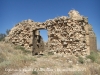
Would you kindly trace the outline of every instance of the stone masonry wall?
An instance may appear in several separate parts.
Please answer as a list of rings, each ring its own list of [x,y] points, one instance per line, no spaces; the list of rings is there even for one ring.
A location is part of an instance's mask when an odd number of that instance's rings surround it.
[[[46,20],[48,21],[42,23],[38,22],[34,22],[31,20],[30,19],[28,20],[23,21],[18,24],[13,28],[11,30],[9,34],[6,38],[6,40],[12,42],[13,44],[17,44],[23,46],[27,49],[32,49],[34,41],[32,42],[34,36],[33,33],[34,30],[46,29],[48,32],[48,50],[49,50],[55,53],[63,53],[67,55],[80,55],[84,56],[85,55],[89,55],[90,53],[90,49],[92,48],[93,44],[92,45],[90,38],[91,40],[91,36],[89,35],[93,35],[94,39],[96,39],[96,38],[92,29],[88,23],[88,21],[86,17],[80,15],[78,11],[74,10],[72,10],[67,14],[69,14],[68,18],[67,16],[58,17],[53,19]],[[94,47],[95,46],[93,49],[96,49],[96,45],[95,43]],[[96,40],[93,41],[96,43]]]

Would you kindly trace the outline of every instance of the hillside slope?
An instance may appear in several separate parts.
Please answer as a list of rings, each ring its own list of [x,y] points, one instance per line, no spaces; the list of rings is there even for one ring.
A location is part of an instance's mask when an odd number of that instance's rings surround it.
[[[85,58],[71,56],[67,56],[61,55],[59,54],[55,55],[49,52],[47,52],[43,55],[32,56],[30,51],[26,50],[23,48],[19,46],[15,46],[9,43],[1,42],[0,43],[0,75],[100,75],[100,55],[99,51],[98,53],[93,53],[89,56]]]

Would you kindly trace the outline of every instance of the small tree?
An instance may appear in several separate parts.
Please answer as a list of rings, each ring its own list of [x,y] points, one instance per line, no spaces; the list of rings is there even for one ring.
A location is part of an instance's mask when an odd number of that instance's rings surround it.
[[[2,33],[0,33],[0,41],[4,41],[4,38],[8,35],[11,30],[9,29],[7,29],[6,32],[6,34]]]
[[[0,33],[0,41],[4,40],[4,39],[6,36],[6,34],[2,33]]]
[[[9,29],[6,30],[6,35],[8,35],[11,30]]]

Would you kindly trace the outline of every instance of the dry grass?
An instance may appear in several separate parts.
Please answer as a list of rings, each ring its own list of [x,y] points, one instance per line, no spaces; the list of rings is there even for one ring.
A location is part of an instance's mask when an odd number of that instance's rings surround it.
[[[31,61],[36,61],[36,59],[35,58],[31,56],[31,52],[29,55],[29,52],[25,53],[21,50],[23,49],[15,49],[15,48],[12,44],[1,42],[0,43],[0,75],[4,75],[5,72],[5,75],[7,71],[5,71],[5,69],[10,68],[17,69],[18,68],[22,68],[23,66],[27,66],[31,63],[33,62]],[[10,71],[8,75],[11,74]]]
[[[97,53],[99,54],[95,56],[95,54],[91,55],[90,54],[90,58],[84,58],[79,57],[79,59],[77,56],[77,58],[73,56],[65,56],[67,57],[62,56],[54,55],[50,53],[48,55],[48,53],[42,56],[33,56],[32,57],[31,52],[30,52],[24,49],[19,47],[20,46],[16,46],[16,47],[11,44],[2,42],[0,42],[0,75],[100,75],[100,52]],[[27,71],[27,70],[24,72],[20,71],[14,72],[16,71],[5,71],[5,69],[10,69],[8,68],[13,69],[25,69],[27,68],[28,70],[31,69],[31,71]],[[92,61],[86,61],[89,59],[91,60]],[[94,61],[95,60],[93,63],[92,60],[92,57]]]
[[[34,75],[100,75],[100,67],[98,63],[94,62],[86,63],[85,59],[88,59],[86,58],[84,59],[84,58],[79,59],[81,58],[76,58],[72,56],[66,57],[68,58],[64,57],[60,57],[55,55],[51,55],[53,56],[47,56],[49,57],[45,56],[42,57],[37,59],[37,63],[35,64],[34,68],[38,68],[34,73],[34,70],[29,74]],[[72,60],[69,60],[73,62],[72,63],[67,61],[70,59]],[[80,61],[78,59],[82,60],[82,63],[80,63]],[[75,60],[76,59],[78,60]],[[84,61],[84,64],[83,62]]]

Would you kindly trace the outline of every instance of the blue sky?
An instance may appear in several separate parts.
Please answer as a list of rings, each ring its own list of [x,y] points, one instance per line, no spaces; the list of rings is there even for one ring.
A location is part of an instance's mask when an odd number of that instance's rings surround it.
[[[11,29],[16,24],[22,21],[27,19],[31,19],[35,21],[36,22],[43,22],[47,20],[48,19],[52,19],[59,16],[68,16],[68,12],[72,9],[78,10],[80,13],[80,14],[85,16],[88,17],[89,24],[91,24],[95,33],[97,37],[97,43],[99,50],[100,48],[100,11],[99,9],[100,5],[100,1],[98,0],[0,0],[0,33],[6,33],[4,32],[8,29]],[[41,33],[45,41],[48,39],[47,35],[47,31],[42,31]]]

